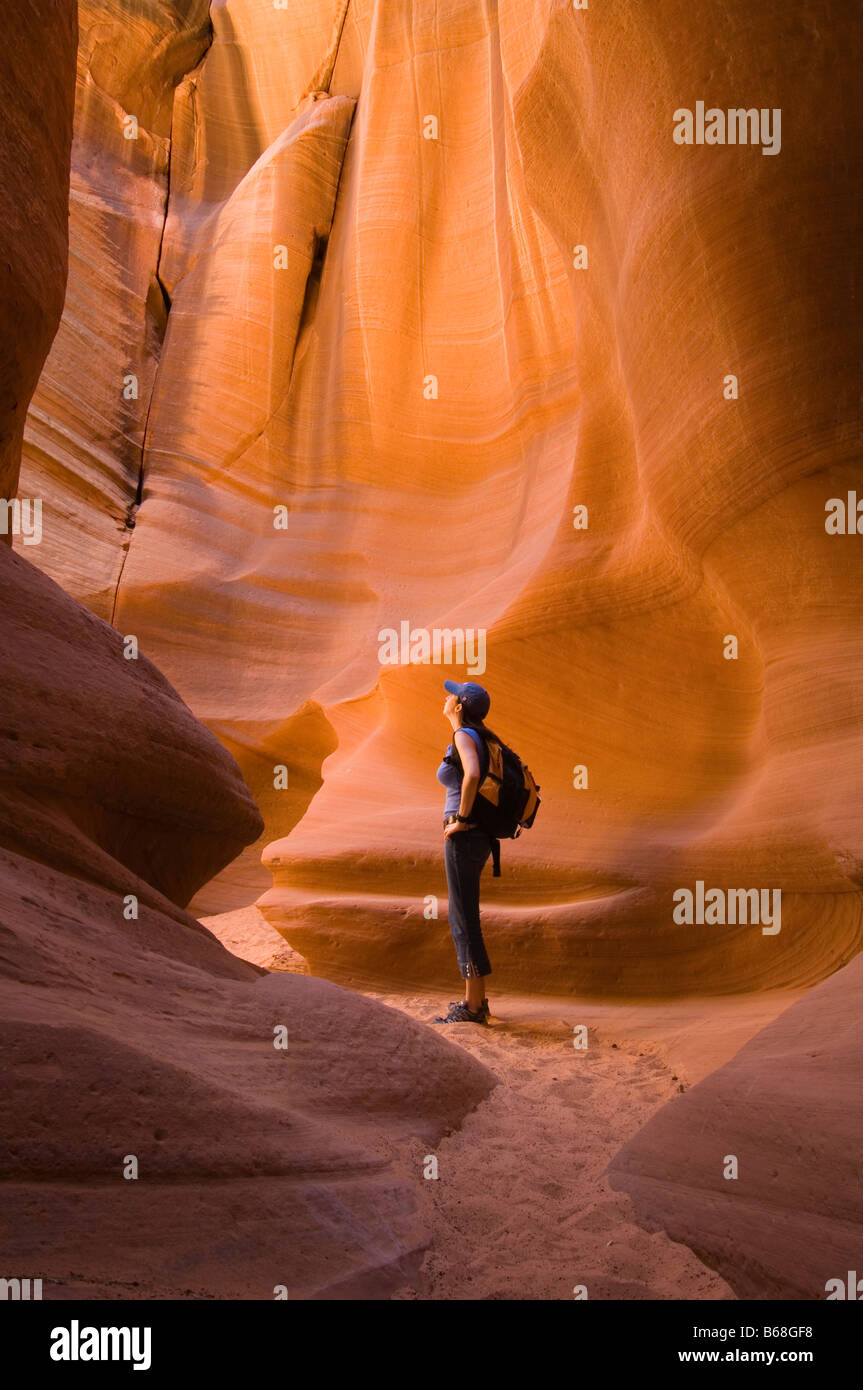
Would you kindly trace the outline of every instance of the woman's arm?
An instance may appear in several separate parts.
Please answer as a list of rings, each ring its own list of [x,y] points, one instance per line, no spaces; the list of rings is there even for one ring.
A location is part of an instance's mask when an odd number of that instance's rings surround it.
[[[476,744],[473,738],[464,730],[458,729],[453,736],[462,763],[463,773],[459,814],[467,819],[473,806],[480,779],[480,764]],[[446,830],[451,833],[465,829],[465,825],[454,821]]]

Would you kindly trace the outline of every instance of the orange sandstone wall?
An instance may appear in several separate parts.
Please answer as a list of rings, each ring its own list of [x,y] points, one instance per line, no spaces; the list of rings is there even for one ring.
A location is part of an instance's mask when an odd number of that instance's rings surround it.
[[[521,751],[543,784],[543,810],[531,835],[505,851],[505,879],[486,885],[488,939],[498,985],[632,994],[749,988],[815,981],[850,958],[861,941],[860,697],[863,540],[825,532],[825,503],[861,480],[851,260],[858,237],[845,94],[834,73],[855,51],[853,16],[834,3],[701,6],[616,0],[581,11],[560,0],[383,4],[376,0],[298,0],[283,11],[244,0],[172,8],[84,0],[73,168],[72,268],[63,325],[34,400],[25,450],[24,489],[46,496],[45,538],[31,558],[145,649],[238,760],[267,820],[263,840],[195,901],[202,912],[254,900],[317,971],[341,979],[442,980],[450,975],[435,764],[447,739],[440,682],[465,668],[380,665],[378,633],[388,627],[485,629],[493,725]],[[782,930],[674,923],[672,892],[701,880],[709,887],[782,889]],[[697,103],[782,110],[781,149],[675,144],[673,112]],[[137,141],[123,139],[130,114],[140,122]]]
[[[3,1185],[3,1251],[10,1268],[36,1272],[56,1298],[271,1298],[280,1284],[295,1298],[386,1297],[417,1275],[428,1240],[416,1183],[394,1146],[407,1138],[426,1147],[454,1128],[496,1082],[487,1068],[410,1018],[320,980],[267,974],[230,954],[180,904],[261,831],[261,820],[236,765],[146,657],[126,661],[120,634],[58,587],[26,557],[3,544],[0,548],[0,1173]],[[5,486],[14,492],[20,419],[61,314],[66,263],[64,230],[74,89],[75,5],[7,0],[0,21],[0,336],[4,370],[0,414]],[[104,32],[104,69],[116,76],[111,33]],[[61,475],[46,519],[57,528]]]
[[[731,1061],[660,1109],[614,1158],[609,1168],[612,1185],[630,1193],[640,1223],[652,1231],[663,1227],[673,1240],[689,1245],[708,1265],[722,1273],[740,1298],[822,1300],[837,1287],[828,1281],[838,1278],[847,1286],[848,1270],[858,1269],[863,1213],[859,1178],[860,1116],[858,1103],[863,1079],[859,1026],[862,961],[858,958],[787,1009],[780,1017],[750,1040]]]
[[[72,0],[12,0],[4,7],[0,29],[3,46],[3,138],[0,142],[0,187],[4,192],[0,229],[0,315],[7,331],[0,337],[0,498],[8,500],[16,496],[22,439],[28,406],[62,312],[68,260],[69,175],[76,34],[76,7]],[[0,531],[4,543],[10,543],[11,530]]]

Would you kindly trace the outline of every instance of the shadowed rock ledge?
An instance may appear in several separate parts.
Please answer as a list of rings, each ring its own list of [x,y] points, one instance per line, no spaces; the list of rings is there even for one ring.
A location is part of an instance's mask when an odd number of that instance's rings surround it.
[[[417,1209],[422,1170],[394,1166],[394,1144],[411,1138],[423,1149],[457,1124],[494,1084],[489,1070],[412,1020],[322,981],[267,973],[230,955],[181,904],[260,833],[262,821],[237,765],[145,655],[127,660],[122,635],[76,602],[23,556],[0,543],[0,1014],[0,1169],[5,1267],[44,1280],[46,1298],[272,1298],[280,1285],[294,1298],[385,1297],[415,1273],[427,1238]],[[2,203],[0,207],[0,325],[6,392],[0,399],[5,480],[14,492],[22,412],[60,317],[65,275],[65,217],[75,58],[75,4],[13,0],[4,9],[0,71]],[[29,74],[49,74],[44,93],[20,80],[20,62]],[[18,214],[23,204],[31,221],[24,237]]]

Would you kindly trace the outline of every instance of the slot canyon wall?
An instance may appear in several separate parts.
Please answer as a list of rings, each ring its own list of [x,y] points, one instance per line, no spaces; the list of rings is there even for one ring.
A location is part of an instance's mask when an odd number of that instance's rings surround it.
[[[386,1297],[417,1271],[429,1240],[414,1175],[394,1161],[398,1138],[429,1143],[456,1126],[495,1083],[487,1068],[409,1018],[324,981],[265,973],[230,954],[182,905],[259,833],[263,822],[232,758],[145,656],[126,661],[120,634],[61,588],[5,542],[0,547],[0,1172],[4,1187],[0,1231],[5,1275],[21,1269],[44,1280],[46,1299],[271,1298],[282,1284],[293,1298]],[[13,495],[24,412],[63,309],[76,43],[74,0],[16,0],[2,12],[0,77],[0,312],[3,376],[0,423],[4,485]],[[289,1047],[276,1050],[275,1030],[288,1029]]]
[[[615,1156],[608,1169],[613,1186],[627,1190],[642,1224],[691,1247],[706,1263],[723,1274],[741,1299],[822,1299],[839,1271],[858,1269],[863,1221],[861,1162],[863,1071],[863,1031],[859,1017],[863,962],[859,957],[811,990],[745,1044],[731,1061],[661,1108]],[[726,1181],[727,1155],[734,1155],[739,1164],[736,1181]]]
[[[27,418],[21,493],[45,499],[44,538],[26,557],[122,634],[130,633],[239,764],[266,821],[262,836],[192,902],[198,914],[259,904],[316,972],[341,981],[443,982],[452,971],[445,922],[423,916],[428,894],[444,899],[437,761],[448,739],[440,683],[465,667],[380,664],[378,633],[387,627],[486,629],[490,722],[528,761],[543,789],[535,830],[504,851],[504,879],[487,884],[486,928],[498,986],[639,996],[812,984],[851,959],[861,942],[861,538],[826,534],[824,505],[859,481],[858,320],[849,268],[861,228],[843,136],[850,96],[835,78],[837,55],[859,48],[851,14],[824,0],[799,8],[734,0],[720,8],[615,0],[581,11],[562,1],[291,0],[282,10],[248,0],[163,4],[81,0],[67,307]],[[697,102],[782,109],[781,149],[676,145],[671,113]],[[782,889],[782,929],[673,923],[672,891],[706,886]]]
[[[434,982],[452,970],[445,923],[423,917],[424,895],[443,893],[435,767],[445,740],[439,666],[382,667],[377,633],[386,626],[487,628],[492,720],[537,770],[545,801],[535,831],[505,852],[505,880],[489,885],[488,930],[498,984],[606,996],[818,984],[715,1073],[659,1110],[610,1165],[644,1223],[688,1244],[746,1297],[813,1297],[859,1250],[860,963],[860,927],[860,538],[826,534],[824,503],[859,486],[854,277],[860,201],[843,150],[850,100],[836,69],[859,70],[859,42],[837,4],[704,10],[619,0],[578,13],[560,0],[292,3],[280,11],[245,0],[81,4],[77,51],[73,0],[18,0],[4,9],[0,159],[0,465],[3,496],[20,495],[44,500],[41,544],[0,544],[0,903],[4,1207],[0,1227],[9,1267],[44,1269],[51,1297],[259,1297],[386,1297],[416,1275],[428,1240],[415,1180],[393,1156],[399,1140],[435,1144],[491,1091],[491,1071],[405,1016],[324,981],[263,972],[227,953],[192,914],[261,901],[269,920],[330,978]],[[669,113],[700,98],[782,107],[782,151],[674,146]],[[782,932],[671,923],[671,889],[694,883],[783,888]],[[730,1192],[715,1156],[740,1152],[741,1181]],[[138,1154],[146,1183],[121,1181],[126,1153]],[[125,662],[122,635],[134,633],[145,655]],[[271,1045],[278,1025],[290,1025],[290,1052]],[[739,376],[739,399],[722,397],[727,374]]]

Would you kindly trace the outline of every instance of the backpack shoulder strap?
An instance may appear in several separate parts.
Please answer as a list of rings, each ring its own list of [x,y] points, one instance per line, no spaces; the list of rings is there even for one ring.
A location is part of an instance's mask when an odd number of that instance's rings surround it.
[[[477,746],[480,763],[481,778],[483,775],[483,767],[488,767],[489,750],[485,740],[478,730],[473,729],[469,726],[464,726],[460,731],[468,733],[472,736],[473,740]],[[459,756],[455,733],[454,732],[452,746],[457,756]]]

